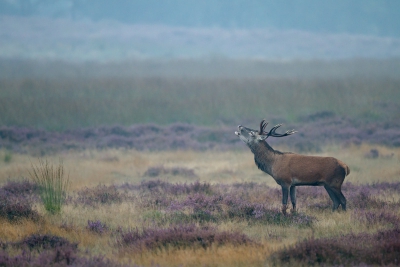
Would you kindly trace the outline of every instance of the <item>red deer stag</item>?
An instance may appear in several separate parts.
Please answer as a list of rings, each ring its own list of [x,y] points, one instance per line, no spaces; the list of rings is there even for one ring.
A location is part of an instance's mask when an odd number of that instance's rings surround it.
[[[306,185],[315,186],[324,186],[333,202],[333,211],[337,210],[340,204],[343,210],[346,210],[346,200],[341,191],[342,184],[345,178],[350,172],[349,167],[341,161],[332,157],[322,157],[301,155],[288,152],[281,152],[273,149],[265,140],[269,137],[286,137],[297,132],[293,130],[287,131],[282,135],[275,132],[282,124],[275,125],[269,132],[265,132],[265,127],[269,124],[262,120],[258,131],[239,125],[238,129],[235,133],[250,149],[253,152],[256,165],[263,171],[273,177],[278,184],[282,187],[282,212],[286,215],[288,197],[289,191],[294,213],[296,210],[296,186]]]

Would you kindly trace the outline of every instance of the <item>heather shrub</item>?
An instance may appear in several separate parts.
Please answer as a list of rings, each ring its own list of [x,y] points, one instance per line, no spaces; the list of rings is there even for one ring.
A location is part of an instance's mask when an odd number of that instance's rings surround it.
[[[228,206],[227,215],[230,219],[234,218],[238,218],[245,219],[251,223],[256,223],[271,224],[285,226],[306,227],[310,227],[314,223],[316,219],[314,217],[297,212],[284,215],[282,213],[279,209],[267,207],[264,203],[253,203],[234,199],[228,201]]]
[[[333,238],[315,239],[311,239],[301,242],[277,252],[271,256],[271,260],[278,265],[336,265],[347,266],[364,264],[371,265],[397,265],[400,261],[400,230],[396,227],[395,229],[382,231],[374,234],[361,233],[357,235],[353,234]]]
[[[381,182],[377,183],[374,183],[370,185],[361,185],[367,187],[379,193],[379,192],[386,191],[392,191],[396,192],[400,191],[400,182]],[[351,185],[350,182],[349,185]]]
[[[205,182],[201,183],[197,180],[196,182],[188,184],[184,183],[185,184],[175,184],[170,190],[172,194],[181,194],[186,193],[184,194],[197,193],[211,194],[213,193],[213,189],[211,185],[211,184]]]
[[[360,209],[357,209],[352,212],[352,218],[361,222],[367,225],[368,226],[372,226],[378,224],[391,224],[391,226],[399,227],[399,218],[392,213],[394,212],[388,212],[390,211],[383,209],[385,210],[372,211]]]
[[[51,235],[35,235],[35,234],[25,238],[18,242],[11,243],[13,242],[2,243],[0,249],[0,266],[10,266],[14,267],[37,266],[44,267],[57,266],[61,267],[65,266],[90,267],[112,267],[127,266],[112,261],[101,256],[91,256],[88,251],[84,252],[80,252],[78,249],[78,244],[69,242],[67,239],[57,236]]]
[[[137,229],[121,234],[117,244],[122,248],[129,248],[130,251],[141,252],[144,250],[167,249],[174,248],[185,248],[189,247],[196,248],[203,248],[205,249],[213,245],[219,246],[228,244],[235,245],[243,245],[256,244],[245,235],[237,232],[218,232],[217,229],[209,226],[200,227],[193,225],[181,225],[163,229],[159,228],[151,228],[140,231]]]
[[[29,266],[46,267],[55,267],[53,266],[62,267],[66,266],[83,267],[122,267],[127,266],[140,267],[136,265],[123,265],[112,261],[101,256],[92,256],[88,255],[80,256],[78,254],[74,249],[63,247],[59,247],[51,250],[45,250],[35,253],[31,252],[22,250],[19,254],[12,253],[8,253],[0,250],[0,266],[9,267],[25,267]]]
[[[367,185],[369,184],[363,185],[354,185],[350,183],[346,183],[343,187],[343,194],[346,196],[349,209],[350,208],[364,209],[369,208],[383,208],[386,204],[385,202],[374,197],[375,194],[380,193],[378,192],[382,190],[379,188],[379,184]]]
[[[78,195],[75,201],[76,204],[82,204],[80,205],[90,206],[94,207],[100,204],[108,204],[119,203],[122,201],[123,197],[114,185],[107,186],[105,185],[99,185],[93,188],[86,188],[82,190],[77,192]]]
[[[69,178],[64,176],[64,169],[62,161],[60,160],[59,164],[56,168],[47,161],[48,160],[43,161],[39,159],[39,165],[37,166],[32,165],[32,171],[30,174],[34,182],[38,185],[39,189],[39,194],[42,201],[44,205],[45,210],[52,214],[55,214],[60,212],[66,198],[67,190],[69,186]]]
[[[382,183],[358,185],[353,184],[349,182],[343,183],[342,191],[347,200],[347,205],[349,209],[383,208],[389,204],[384,201],[379,199],[375,196],[385,194],[390,191],[395,192],[400,189],[399,183]],[[326,191],[323,187],[299,187],[297,191],[297,199],[308,206],[310,209],[323,210],[331,209],[332,205],[332,202]]]
[[[88,220],[86,229],[87,228],[90,231],[98,234],[102,234],[108,231],[109,229],[109,227],[104,223],[103,223],[100,221],[99,220],[95,221]]]
[[[34,234],[25,238],[22,241],[15,243],[14,242],[14,246],[21,248],[27,248],[30,250],[46,250],[51,249],[58,248],[62,247],[63,249],[68,248],[69,248],[73,251],[77,251],[78,244],[69,242],[67,239],[58,236],[50,235],[38,235]]]
[[[22,181],[8,181],[2,188],[2,189],[15,195],[20,195],[25,196],[40,192],[39,191],[39,188],[37,184],[33,183],[28,180],[24,180]]]
[[[181,176],[195,178],[193,177],[197,177],[195,173],[194,174],[194,170],[183,167],[178,167],[166,168],[162,166],[154,166],[156,167],[151,167],[147,169],[143,175],[143,176],[152,177],[156,177],[164,175]]]
[[[220,219],[225,220],[230,220],[234,219],[245,220],[251,223],[258,223],[273,224],[287,226],[307,227],[312,225],[316,218],[300,213],[295,213],[284,216],[280,210],[267,207],[264,203],[253,202],[229,194],[223,195],[215,195],[209,196],[202,194],[195,194],[193,195],[189,195],[184,199],[180,201],[172,201],[168,208],[174,221],[181,220],[188,222],[202,222],[216,221]]]
[[[166,208],[169,206],[172,201],[176,201],[177,196],[190,194],[193,193],[203,193],[208,195],[213,193],[214,187],[207,183],[202,183],[198,181],[192,183],[174,184],[159,180],[151,180],[147,181],[142,181],[140,185],[136,185],[125,183],[117,187],[122,190],[126,193],[130,192],[134,192],[135,200],[136,204],[144,208],[151,208],[155,209]]]
[[[0,216],[7,219],[11,221],[15,221],[21,219],[28,219],[35,220],[39,219],[39,215],[36,211],[32,209],[31,201],[23,196],[14,194],[1,188],[0,191]]]
[[[154,191],[158,193],[162,192],[171,194],[176,195],[183,194],[198,193],[202,193],[211,194],[213,190],[211,185],[207,182],[202,183],[198,181],[189,184],[185,183],[181,184],[181,183],[174,184],[166,182],[159,180],[152,180],[148,181],[142,181],[139,187],[135,187],[135,189]]]
[[[59,151],[70,150],[115,148],[123,148],[158,151],[163,150],[197,150],[216,149],[220,150],[233,149],[245,149],[245,147],[233,133],[231,121],[229,127],[220,125],[212,127],[185,125],[177,123],[164,126],[159,126],[151,124],[139,124],[128,127],[124,126],[106,126],[62,131],[58,132],[10,126],[0,126],[0,141],[3,147],[9,147],[11,152],[42,154]],[[305,122],[300,119],[295,123],[290,123],[287,127],[296,129],[300,132],[284,142],[291,150],[303,152],[319,152],[324,144],[359,144],[364,143],[377,144],[395,147],[400,147],[400,126],[397,120],[383,120],[371,123],[365,120],[353,119],[343,116],[331,115],[323,119],[318,114],[311,116],[316,117]],[[150,177],[157,177],[157,167],[153,170],[149,170]],[[177,170],[183,175],[194,175],[189,170]],[[271,139],[272,147],[278,141]],[[371,156],[375,158],[377,152],[372,152]],[[277,122],[283,122],[282,118]],[[382,159],[385,155],[379,155]]]
[[[372,149],[370,149],[370,151],[364,154],[365,159],[366,158],[375,159],[379,157],[379,153],[380,154],[378,149],[374,148]]]

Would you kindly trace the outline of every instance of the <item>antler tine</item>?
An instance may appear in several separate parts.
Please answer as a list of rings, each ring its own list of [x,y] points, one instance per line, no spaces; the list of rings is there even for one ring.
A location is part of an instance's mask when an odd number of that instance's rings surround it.
[[[279,125],[275,125],[268,133],[266,132],[263,133],[266,134],[269,136],[270,136],[275,133],[275,130],[283,125],[281,124],[277,124]]]
[[[260,128],[259,133],[260,135],[264,133],[264,130],[265,128],[268,124],[268,122],[265,122],[265,119],[263,119],[260,124]]]
[[[285,132],[285,134],[289,135],[299,132],[294,130],[294,129],[290,130],[289,130]]]
[[[276,137],[282,137],[286,136],[291,135],[297,132],[297,131],[294,130],[294,129],[286,131],[284,134],[277,134],[276,131],[278,128],[282,126],[282,124],[277,124],[279,125],[274,126],[267,135],[269,136]]]

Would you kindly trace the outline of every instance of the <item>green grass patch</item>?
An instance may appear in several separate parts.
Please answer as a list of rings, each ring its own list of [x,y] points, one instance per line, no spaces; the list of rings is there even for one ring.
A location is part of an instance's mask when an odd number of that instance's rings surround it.
[[[58,166],[54,166],[47,161],[39,159],[39,164],[36,166],[32,164],[30,174],[32,179],[39,187],[39,194],[44,206],[45,210],[51,214],[55,214],[60,213],[63,204],[66,198],[67,190],[69,186],[69,177],[64,175],[64,169],[62,161],[60,159]]]

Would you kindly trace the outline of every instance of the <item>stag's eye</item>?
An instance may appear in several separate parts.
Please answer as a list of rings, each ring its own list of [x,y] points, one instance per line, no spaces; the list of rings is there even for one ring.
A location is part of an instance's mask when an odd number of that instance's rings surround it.
[[[253,136],[255,136],[255,133],[252,131],[250,131],[250,135]]]

